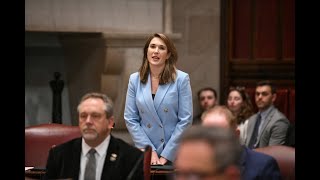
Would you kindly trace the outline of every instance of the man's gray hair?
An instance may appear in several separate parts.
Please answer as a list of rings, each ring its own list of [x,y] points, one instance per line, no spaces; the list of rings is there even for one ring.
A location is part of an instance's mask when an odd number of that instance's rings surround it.
[[[82,102],[90,98],[95,98],[100,99],[104,102],[105,106],[104,109],[106,113],[106,117],[109,118],[112,116],[113,116],[113,103],[111,99],[106,95],[101,93],[93,92],[89,93],[88,93],[84,95],[81,99],[79,104],[77,108],[78,113],[79,111],[79,107]]]

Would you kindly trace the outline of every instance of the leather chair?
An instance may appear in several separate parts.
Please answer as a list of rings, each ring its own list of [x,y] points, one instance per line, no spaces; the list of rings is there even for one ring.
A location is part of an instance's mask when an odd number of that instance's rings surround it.
[[[287,146],[281,145],[273,145],[275,146],[270,146],[258,148],[254,149],[255,151],[263,153],[271,156],[274,157],[277,162],[280,169],[281,174],[283,178],[283,180],[295,180],[295,148]]]
[[[80,130],[78,126],[74,126],[59,124],[52,123],[50,124],[43,124],[31,126],[25,128],[25,166],[29,166],[45,168],[49,150],[53,146],[60,144],[77,137],[81,136]]]
[[[277,89],[277,93],[276,93],[277,95],[276,99],[274,103],[275,107],[277,107],[279,110],[280,111],[288,118],[289,116],[289,90],[286,88],[280,88],[282,89]]]
[[[288,129],[286,137],[286,141],[285,145],[293,147],[295,147],[295,124],[290,123],[289,129]]]
[[[295,123],[295,90],[293,87],[291,90],[290,88],[289,99],[289,105],[290,105],[289,110],[290,114],[289,112],[289,118],[288,116],[289,121],[293,124]]]

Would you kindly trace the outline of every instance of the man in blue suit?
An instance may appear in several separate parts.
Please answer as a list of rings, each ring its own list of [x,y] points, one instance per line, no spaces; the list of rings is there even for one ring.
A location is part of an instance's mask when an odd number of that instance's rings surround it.
[[[268,155],[263,154],[252,150],[244,146],[243,146],[242,155],[240,162],[241,179],[248,180],[261,180],[263,179],[268,180],[273,179],[271,180],[276,180],[281,179],[281,176],[278,164],[274,158]],[[205,111],[201,118],[203,126],[210,126],[234,129],[236,134],[239,135],[240,133],[236,125],[235,117],[233,116],[231,111],[224,106],[216,106],[213,108]]]

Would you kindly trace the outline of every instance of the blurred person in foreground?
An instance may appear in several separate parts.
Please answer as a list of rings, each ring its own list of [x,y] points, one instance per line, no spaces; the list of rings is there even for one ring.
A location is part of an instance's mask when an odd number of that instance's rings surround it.
[[[180,142],[177,152],[177,157],[174,164],[175,168],[174,176],[175,180],[240,180],[240,171],[238,164],[241,154],[241,147],[237,138],[233,132],[226,128],[214,127],[206,127],[198,125],[195,125],[184,132],[179,142]]]
[[[250,149],[243,145],[242,148],[241,158],[239,162],[240,169],[241,173],[241,179],[246,180],[281,180],[281,175],[279,167],[275,159],[268,155],[254,151]],[[202,126],[211,127],[217,127],[231,130],[235,135],[239,136],[240,132],[237,126],[236,120],[231,111],[225,106],[215,106],[215,107],[205,112],[202,116]]]

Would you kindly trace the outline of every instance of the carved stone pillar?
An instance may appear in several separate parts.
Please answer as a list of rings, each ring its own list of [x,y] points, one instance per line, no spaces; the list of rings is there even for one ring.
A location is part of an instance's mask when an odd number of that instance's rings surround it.
[[[172,0],[164,0],[164,32],[169,34],[172,33]]]

